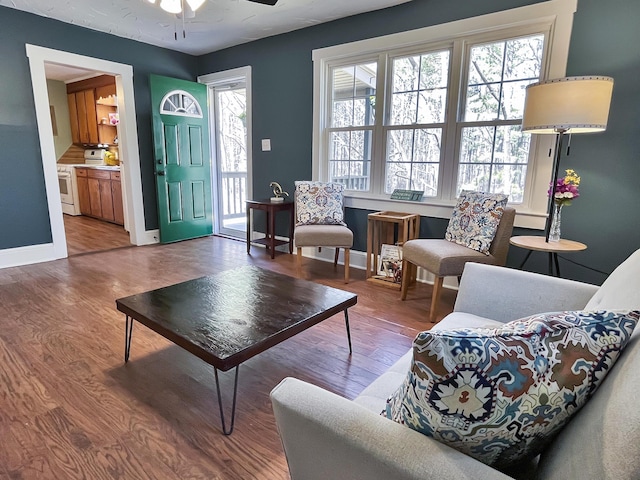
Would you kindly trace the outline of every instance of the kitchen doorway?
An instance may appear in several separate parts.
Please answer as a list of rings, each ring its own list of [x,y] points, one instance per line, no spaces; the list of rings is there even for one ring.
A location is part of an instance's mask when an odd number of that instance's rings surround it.
[[[24,263],[31,263],[68,257],[68,253],[58,178],[56,153],[53,138],[53,128],[49,104],[46,69],[47,65],[60,66],[115,76],[116,84],[117,104],[119,116],[118,132],[120,156],[122,162],[122,187],[125,201],[123,207],[129,225],[130,243],[134,245],[143,245],[157,242],[157,231],[146,231],[143,204],[133,84],[133,70],[131,66],[27,44],[26,48],[29,59],[41,150],[45,183],[52,235],[52,244],[50,250],[38,252],[37,257],[25,259]]]

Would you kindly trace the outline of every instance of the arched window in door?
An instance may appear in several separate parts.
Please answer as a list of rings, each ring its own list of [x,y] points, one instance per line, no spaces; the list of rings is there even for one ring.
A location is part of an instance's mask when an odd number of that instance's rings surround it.
[[[197,100],[189,93],[183,90],[175,90],[167,93],[161,102],[160,113],[163,114],[201,118],[203,117],[202,110]]]

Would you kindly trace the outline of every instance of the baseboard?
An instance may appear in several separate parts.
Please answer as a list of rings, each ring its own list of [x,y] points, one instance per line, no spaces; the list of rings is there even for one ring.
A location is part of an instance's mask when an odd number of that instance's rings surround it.
[[[146,230],[139,240],[137,244],[138,246],[145,245],[155,244],[159,243],[159,232],[158,228],[153,230]]]
[[[12,248],[0,250],[0,269],[51,261],[60,258],[56,255],[53,243],[46,244]]]

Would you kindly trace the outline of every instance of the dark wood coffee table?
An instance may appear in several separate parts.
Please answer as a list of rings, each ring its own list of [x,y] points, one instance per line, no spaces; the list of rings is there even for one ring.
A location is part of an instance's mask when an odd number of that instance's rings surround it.
[[[215,378],[223,433],[230,436],[234,425],[239,366],[243,362],[318,323],[340,312],[344,312],[349,351],[352,352],[347,308],[357,304],[357,296],[352,293],[254,267],[248,266],[115,300],[118,310],[126,314],[124,359],[127,363],[130,354],[133,320],[139,322],[200,358],[214,367]],[[227,371],[235,367],[235,376],[230,425],[228,430],[225,421],[217,370]]]

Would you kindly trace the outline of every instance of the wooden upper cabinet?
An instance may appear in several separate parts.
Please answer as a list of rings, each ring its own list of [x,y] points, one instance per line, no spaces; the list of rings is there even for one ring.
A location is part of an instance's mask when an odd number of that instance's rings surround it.
[[[78,144],[84,144],[113,143],[116,133],[99,129],[102,118],[108,117],[108,112],[103,111],[103,105],[97,105],[97,101],[100,97],[106,98],[112,95],[115,96],[116,89],[114,77],[106,75],[68,84],[67,88],[72,142]],[[111,111],[118,111],[113,107],[109,107]],[[116,131],[115,127],[111,127],[110,130]]]

